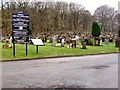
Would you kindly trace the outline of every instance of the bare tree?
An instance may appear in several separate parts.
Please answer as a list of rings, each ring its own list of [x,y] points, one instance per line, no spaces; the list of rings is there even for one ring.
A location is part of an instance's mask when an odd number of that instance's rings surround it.
[[[91,13],[87,10],[84,10],[81,14],[81,21],[83,28],[84,31],[89,31],[89,33],[91,29],[92,19]]]
[[[103,32],[106,31],[110,31],[108,32],[114,31],[115,28],[113,27],[116,25],[117,21],[116,17],[117,11],[112,7],[110,7],[106,5],[103,5],[99,7],[95,10],[94,16],[96,20],[99,20],[97,21],[101,24],[101,28]]]
[[[4,2],[6,3],[2,3],[2,15],[3,21],[2,25],[3,33],[11,33],[12,29],[12,13],[16,13],[20,11],[24,12],[29,14],[30,26],[30,27],[32,30],[33,34],[35,34],[43,32],[69,32],[67,31],[74,32],[80,31],[82,30],[81,27],[83,25],[84,32],[88,30],[90,26],[91,18],[92,17],[89,12],[89,11],[84,10],[84,7],[82,5],[78,4],[71,3],[69,4],[65,2],[29,2],[31,3],[25,2],[17,2],[19,3],[13,2]]]

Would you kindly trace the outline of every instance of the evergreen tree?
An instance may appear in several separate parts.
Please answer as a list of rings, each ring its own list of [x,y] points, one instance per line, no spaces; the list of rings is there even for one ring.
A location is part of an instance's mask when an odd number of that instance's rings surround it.
[[[100,33],[100,27],[98,23],[97,22],[93,22],[92,27],[92,35],[95,37],[99,37]]]

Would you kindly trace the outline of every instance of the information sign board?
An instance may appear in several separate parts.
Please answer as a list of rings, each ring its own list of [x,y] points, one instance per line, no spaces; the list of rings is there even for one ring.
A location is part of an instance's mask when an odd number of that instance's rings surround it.
[[[28,43],[29,39],[28,35],[29,25],[29,15],[22,12],[18,12],[20,13],[13,13],[12,16],[12,29],[13,43]]]

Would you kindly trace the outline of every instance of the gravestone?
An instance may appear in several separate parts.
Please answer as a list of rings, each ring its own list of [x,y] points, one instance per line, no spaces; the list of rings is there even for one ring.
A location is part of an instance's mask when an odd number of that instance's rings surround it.
[[[101,38],[97,37],[95,38],[94,39],[94,45],[96,46],[100,46],[100,39]]]
[[[56,36],[54,34],[52,38],[52,42],[51,46],[56,46]]]
[[[120,47],[120,38],[117,38],[115,42],[115,47]]]
[[[103,43],[108,44],[109,43],[109,39],[107,35],[105,38],[105,42]]]
[[[7,39],[3,41],[4,43],[3,48],[9,48],[9,40]]]
[[[62,43],[62,38],[60,37],[57,38],[57,43]]]
[[[82,41],[81,45],[82,43],[82,48],[80,49],[87,49],[86,46],[86,41]]]
[[[113,38],[111,36],[109,39],[109,42],[113,42]]]
[[[79,41],[79,36],[77,35],[75,36],[76,42],[76,47],[78,47]]]
[[[64,46],[65,42],[65,40],[66,39],[62,38],[62,46]]]
[[[76,43],[76,39],[70,39],[70,46],[68,47],[74,48],[72,47],[77,47]]]
[[[10,36],[9,43],[9,48],[12,48],[12,36]]]
[[[62,37],[58,36],[57,41],[56,47],[57,46],[62,46]]]

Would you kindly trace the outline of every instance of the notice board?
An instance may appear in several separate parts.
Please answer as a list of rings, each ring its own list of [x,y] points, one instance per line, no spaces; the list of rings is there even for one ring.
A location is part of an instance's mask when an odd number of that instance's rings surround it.
[[[29,41],[28,33],[29,27],[29,15],[22,12],[17,12],[19,13],[13,13],[12,16],[12,29],[13,43],[28,43]]]

